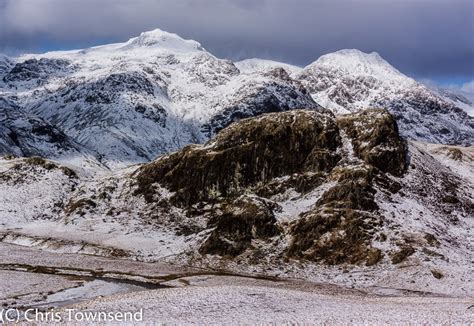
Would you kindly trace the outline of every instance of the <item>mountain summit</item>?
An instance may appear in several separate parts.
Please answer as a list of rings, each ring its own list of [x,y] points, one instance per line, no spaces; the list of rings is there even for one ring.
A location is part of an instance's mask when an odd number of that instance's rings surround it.
[[[144,47],[147,48],[151,47],[170,50],[170,51],[181,52],[204,51],[204,49],[201,44],[193,40],[186,40],[182,38],[177,34],[171,33],[166,32],[159,29],[156,29],[151,31],[141,33],[140,36],[131,39],[123,45],[123,49],[131,49],[139,47],[140,48]]]
[[[402,135],[409,138],[435,143],[471,145],[474,140],[474,119],[454,104],[430,89],[398,71],[378,54],[374,52],[369,54],[356,50],[342,50],[337,52],[325,55],[303,69],[296,79],[303,83],[317,103],[337,114],[344,114],[356,112],[371,107],[388,109],[397,119]]]
[[[356,49],[346,49],[328,54],[322,56],[304,70],[316,69],[325,67],[329,69],[336,67],[341,71],[347,74],[363,76],[369,76],[392,83],[399,82],[408,82],[413,84],[414,80],[406,77],[384,59],[376,52],[373,52],[369,54]]]
[[[66,135],[71,142],[76,143],[96,154],[97,160],[110,167],[120,167],[136,163],[150,161],[158,155],[179,149],[191,143],[201,143],[234,121],[268,112],[276,112],[299,108],[321,109],[300,82],[293,79],[282,69],[275,69],[263,72],[242,73],[231,61],[219,59],[203,49],[198,42],[184,39],[175,34],[154,29],[124,43],[100,46],[82,50],[48,53],[41,55],[29,55],[18,58],[7,67],[0,82],[0,96],[13,106],[20,108],[26,116],[30,115],[42,120]],[[23,145],[32,141],[23,142],[8,141],[12,148],[2,147],[0,154],[29,153]],[[38,144],[37,155],[60,159],[40,149],[55,147],[61,148],[61,144],[49,144],[50,139],[44,139],[48,144]],[[4,134],[25,134],[15,128],[16,123],[10,123]]]

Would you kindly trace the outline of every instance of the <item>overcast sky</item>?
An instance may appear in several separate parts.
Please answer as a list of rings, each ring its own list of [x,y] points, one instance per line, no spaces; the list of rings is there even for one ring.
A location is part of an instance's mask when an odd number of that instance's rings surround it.
[[[279,60],[303,66],[313,61],[323,54],[345,48],[356,48],[367,52],[376,51],[404,73],[419,79],[429,79],[446,84],[453,83],[461,84],[474,80],[474,0],[0,0],[0,52],[11,54],[83,47],[126,40],[144,31],[158,28],[197,40],[209,51],[220,57],[235,59],[258,57]]]

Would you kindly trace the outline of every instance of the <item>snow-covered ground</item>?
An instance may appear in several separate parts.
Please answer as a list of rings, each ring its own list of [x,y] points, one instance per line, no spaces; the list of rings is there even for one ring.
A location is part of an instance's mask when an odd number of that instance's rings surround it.
[[[304,69],[297,66],[275,61],[255,58],[251,58],[253,59],[248,59],[236,62],[235,63],[236,67],[242,72],[246,73],[263,72],[267,72],[272,70],[276,68],[283,68],[288,72],[290,76],[294,77]]]
[[[440,296],[419,292],[402,292],[388,288],[378,294],[369,294],[364,291],[323,283],[316,283],[299,279],[264,279],[257,277],[248,277],[219,275],[220,271],[191,269],[184,266],[176,266],[159,263],[145,263],[113,258],[104,258],[87,255],[51,253],[9,244],[0,244],[1,265],[0,277],[10,281],[2,286],[0,302],[10,308],[53,308],[53,311],[63,312],[63,318],[67,321],[67,309],[78,311],[134,312],[143,311],[143,321],[136,324],[225,324],[312,323],[381,325],[386,323],[395,324],[468,324],[473,322],[473,298],[457,298],[449,296]],[[157,283],[161,283],[163,287],[156,289]],[[55,324],[48,322],[39,324]]]
[[[214,279],[208,279],[205,286],[192,284],[186,287],[169,289],[162,289],[108,297],[69,307],[73,309],[92,311],[138,311],[143,308],[143,322],[154,322],[166,324],[224,324],[228,325],[249,324],[360,324],[366,325],[397,324],[468,324],[474,321],[474,313],[472,308],[473,300],[436,297],[390,297],[370,296],[362,294],[334,293],[326,293],[325,287],[313,288],[307,284],[291,287],[291,283],[281,286],[276,286],[270,282],[261,282],[257,286],[243,280],[228,278],[223,282],[218,280],[218,285],[212,285]]]

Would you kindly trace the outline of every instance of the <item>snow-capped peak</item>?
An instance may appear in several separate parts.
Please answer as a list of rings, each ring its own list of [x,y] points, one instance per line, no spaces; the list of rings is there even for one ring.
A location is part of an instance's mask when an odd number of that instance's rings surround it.
[[[175,51],[180,52],[185,52],[204,51],[204,49],[199,42],[192,40],[186,40],[182,38],[178,35],[173,33],[166,32],[159,29],[156,29],[151,31],[141,33],[138,37],[133,38],[126,42],[122,48],[122,49],[129,50],[137,48],[149,48],[149,47],[166,49]]]
[[[409,138],[437,143],[471,145],[474,133],[472,119],[460,109],[459,97],[448,101],[441,96],[396,69],[375,52],[367,53],[357,50],[341,50],[321,57],[302,71],[296,78],[309,90],[314,101],[337,114],[343,114],[359,111],[369,107],[378,107],[387,108],[399,121],[399,127],[402,135]]]
[[[306,68],[316,67],[333,68],[341,70],[345,73],[352,75],[369,75],[379,79],[385,80],[389,79],[404,80],[411,79],[401,73],[384,59],[376,52],[366,53],[356,49],[345,49],[339,51],[321,56],[321,57],[309,66]]]

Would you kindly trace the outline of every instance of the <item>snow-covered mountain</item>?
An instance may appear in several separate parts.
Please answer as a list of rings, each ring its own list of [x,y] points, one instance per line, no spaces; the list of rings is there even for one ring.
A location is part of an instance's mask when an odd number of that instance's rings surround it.
[[[89,152],[87,149],[76,143],[59,129],[33,114],[24,112],[22,108],[4,98],[0,98],[0,152],[19,157],[43,156],[62,161],[67,161],[78,166],[90,167],[99,165],[95,158],[94,153]]]
[[[123,43],[96,47],[83,50],[47,53],[42,55],[28,55],[18,58],[10,70],[6,68],[0,85],[0,98],[8,98],[25,113],[34,115],[60,130],[73,141],[97,154],[98,159],[110,166],[121,166],[151,160],[159,154],[175,150],[188,144],[202,142],[233,121],[267,112],[283,111],[296,108],[320,109],[302,85],[293,79],[282,69],[271,69],[264,72],[241,72],[231,61],[218,59],[207,51],[197,42],[183,39],[177,35],[155,29]],[[1,154],[7,154],[8,150],[4,149]],[[46,151],[43,156],[50,156]]]
[[[109,167],[121,167],[140,162],[148,162],[160,154],[171,152],[192,143],[202,143],[234,121],[268,112],[277,112],[300,108],[322,110],[326,108],[337,114],[355,112],[370,107],[388,108],[397,119],[402,135],[414,139],[438,143],[471,144],[474,138],[474,120],[444,96],[431,90],[399,72],[377,54],[366,54],[356,50],[345,50],[323,56],[305,69],[269,60],[253,59],[236,62],[220,59],[205,50],[198,42],[184,39],[174,34],[155,29],[125,42],[72,51],[53,52],[16,58],[0,57],[0,104],[2,112],[8,112],[9,122],[2,125],[4,132],[0,154],[36,155],[57,159],[65,157],[78,157],[77,153],[69,155],[52,155],[51,147],[62,153],[69,153],[72,147],[79,148]],[[24,136],[14,139],[7,135],[22,134],[18,126],[24,122],[11,122],[14,117],[39,121],[61,135],[68,141],[51,144],[51,139],[24,132]]]
[[[324,55],[304,69],[296,78],[307,87],[316,102],[338,114],[354,112],[370,107],[378,107],[387,108],[397,119],[402,135],[413,139],[446,144],[462,144],[469,145],[474,142],[474,119],[468,115],[451,101],[447,100],[427,87],[404,75],[392,66],[375,52],[367,54],[358,50],[343,50],[330,54]]]
[[[12,86],[25,89],[19,96],[21,105],[54,124],[85,146],[100,153],[108,161],[132,163],[138,161],[148,161],[158,154],[177,149],[189,143],[202,141],[217,128],[221,128],[234,117],[216,115],[230,109],[235,117],[238,113],[242,117],[254,115],[252,107],[263,107],[258,103],[267,102],[272,106],[267,110],[282,110],[289,107],[316,106],[309,96],[301,92],[302,87],[293,81],[269,76],[240,76],[239,72],[231,62],[220,60],[205,51],[195,42],[182,40],[177,36],[154,30],[124,44],[103,47],[77,52],[48,54],[36,61],[31,59],[17,65],[4,79],[8,89]],[[32,77],[30,71],[38,72]],[[47,69],[47,74],[40,74]]]

